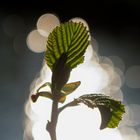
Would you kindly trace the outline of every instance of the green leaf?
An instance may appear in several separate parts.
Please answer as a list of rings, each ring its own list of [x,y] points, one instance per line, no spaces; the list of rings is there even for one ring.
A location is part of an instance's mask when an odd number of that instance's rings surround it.
[[[65,95],[67,95],[71,93],[79,87],[81,83],[80,81],[76,81],[78,82],[74,82],[66,84],[62,89],[61,92],[62,93]]]
[[[122,102],[113,99],[108,96],[101,94],[89,94],[81,96],[73,101],[73,105],[75,103],[80,104],[78,103],[83,103],[89,107],[93,109],[94,108],[96,107],[100,109],[99,110],[101,114],[102,121],[101,124],[100,129],[103,129],[107,127],[109,128],[113,128],[118,127],[118,125],[121,119],[122,119],[122,115],[125,113],[125,109],[123,104],[120,103]]]
[[[108,96],[101,94],[87,94],[89,95],[84,95],[78,98],[82,101],[81,102],[85,104],[91,108],[98,107],[101,113],[102,121],[100,129],[103,129],[107,127],[112,128],[118,127],[118,125],[120,121],[122,118],[123,113],[125,112],[124,105],[122,105],[120,101],[117,101],[112,99]]]
[[[58,59],[60,58],[62,54],[65,54],[67,57],[66,65],[72,69],[76,67],[79,64],[83,62],[84,58],[84,54],[87,47],[89,43],[89,37],[88,32],[86,28],[83,24],[84,23],[76,23],[71,21],[63,24],[60,24],[60,26],[58,26],[49,34],[47,44],[47,50],[45,55],[45,59],[49,67],[53,70],[53,68]]]

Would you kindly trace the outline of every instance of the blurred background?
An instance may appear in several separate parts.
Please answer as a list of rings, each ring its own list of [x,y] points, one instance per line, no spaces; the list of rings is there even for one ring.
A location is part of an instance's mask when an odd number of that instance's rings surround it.
[[[44,57],[44,53],[34,53],[28,48],[26,43],[26,39],[30,31],[36,28],[36,23],[38,19],[42,14],[49,13],[55,13],[60,19],[62,23],[74,17],[80,17],[86,20],[89,25],[90,31],[92,35],[98,43],[98,51],[99,55],[109,57],[113,61],[115,66],[120,68],[123,72],[125,77],[125,81],[122,88],[124,99],[128,104],[135,104],[140,105],[140,36],[140,0],[109,0],[103,1],[99,0],[91,1],[71,1],[59,1],[49,0],[43,1],[27,1],[13,2],[11,5],[7,3],[1,3],[0,8],[0,140],[22,140],[23,134],[24,106],[27,99],[29,95],[30,85],[35,77],[38,73],[42,66],[42,62]],[[137,115],[137,122],[135,126],[133,126],[137,133],[140,131],[140,119]],[[140,108],[139,105],[137,109],[134,113],[140,113]]]

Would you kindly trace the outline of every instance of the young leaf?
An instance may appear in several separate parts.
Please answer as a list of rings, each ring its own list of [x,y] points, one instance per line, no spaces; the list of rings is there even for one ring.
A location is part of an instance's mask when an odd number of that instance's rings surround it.
[[[65,94],[64,96],[60,96],[59,100],[57,100],[61,103],[64,103],[66,99],[66,98]]]
[[[51,100],[55,100],[53,98],[53,94],[49,92],[38,92],[38,93],[31,95],[31,100],[34,102],[36,102],[39,97],[39,96],[51,99]],[[58,102],[63,103],[64,103],[65,99],[66,101],[66,96],[60,96],[60,99],[59,97]]]
[[[48,38],[47,45],[47,50],[45,55],[45,59],[48,65],[51,69],[52,70],[56,62],[61,56],[62,54],[66,54],[67,56],[67,58],[66,65],[70,67],[71,69],[75,67],[79,64],[83,62],[84,58],[84,56],[83,56],[87,47],[89,43],[89,37],[88,32],[83,24],[84,23],[76,23],[71,21],[63,24],[60,24],[60,26],[57,26],[50,34]]]
[[[73,106],[74,105],[78,105],[79,103],[83,103],[89,107],[93,109],[94,108],[96,107],[100,109],[99,110],[101,114],[102,121],[101,124],[100,129],[103,129],[107,127],[109,128],[113,128],[117,127],[119,123],[122,118],[122,116],[125,112],[125,109],[123,103],[122,105],[120,101],[117,101],[113,99],[108,96],[101,94],[89,94],[81,96],[80,97],[71,102],[67,104],[58,110],[60,111],[60,112],[67,107]]]
[[[62,89],[60,93],[60,96],[58,101],[61,103],[64,103],[66,99],[67,94],[68,95],[78,88],[81,83],[80,81],[76,81],[78,82],[74,82],[66,84],[65,85]]]
[[[48,38],[47,45],[47,50],[45,55],[45,59],[48,65],[51,69],[53,73],[52,78],[52,93],[60,93],[60,92],[63,87],[67,82],[68,81],[71,70],[79,64],[83,62],[84,58],[84,54],[89,42],[88,38],[89,38],[88,32],[83,24],[84,23],[77,23],[70,21],[71,22],[67,22],[56,27],[50,34]],[[55,95],[54,98],[57,98]]]
[[[81,83],[80,81],[76,81],[78,82],[74,82],[66,84],[62,89],[61,92],[62,93],[65,95],[67,95],[71,93],[79,87]]]
[[[117,127],[119,123],[122,118],[123,113],[125,112],[124,105],[122,105],[120,101],[115,101],[117,100],[112,99],[108,96],[101,94],[87,94],[82,96],[77,99],[79,102],[80,104],[80,102],[85,104],[86,105],[91,108],[98,107],[100,112],[101,112],[102,121],[100,129],[103,129],[107,127],[112,128],[113,128]]]

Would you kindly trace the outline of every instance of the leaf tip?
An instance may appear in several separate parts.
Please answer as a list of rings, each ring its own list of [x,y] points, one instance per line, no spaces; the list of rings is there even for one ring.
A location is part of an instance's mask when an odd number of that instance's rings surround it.
[[[39,96],[37,95],[39,94],[35,94],[31,95],[31,100],[35,103],[37,100]]]

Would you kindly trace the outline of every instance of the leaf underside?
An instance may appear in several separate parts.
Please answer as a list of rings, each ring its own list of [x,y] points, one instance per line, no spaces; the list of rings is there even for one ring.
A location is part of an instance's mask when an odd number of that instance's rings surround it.
[[[83,103],[89,107],[93,109],[95,107],[97,107],[99,110],[101,114],[101,118],[102,120],[101,124],[100,129],[103,129],[107,127],[110,128],[114,128],[118,127],[118,125],[120,121],[122,118],[123,113],[125,112],[124,105],[122,105],[120,101],[117,101],[113,99],[108,96],[101,94],[89,94],[81,96],[77,99],[75,99],[75,103],[76,102],[78,103],[76,104]]]
[[[89,43],[89,37],[88,32],[83,24],[84,23],[76,23],[71,21],[63,24],[60,24],[60,26],[57,26],[50,34],[48,38],[47,45],[47,50],[45,55],[45,59],[47,63],[47,64],[50,68],[52,70],[56,62],[61,56],[62,54],[66,54],[67,55],[67,59],[66,64],[68,66],[72,69],[76,67],[79,64],[83,62],[84,58],[84,54],[87,47]]]
[[[62,89],[61,92],[62,94],[67,95],[73,92],[74,91],[80,86],[81,82],[79,81],[75,82],[74,82],[66,84],[65,85]]]
[[[66,84],[64,86],[62,89],[60,94],[61,94],[59,101],[59,102],[64,103],[66,99],[66,96],[72,93],[73,92],[80,86],[81,82],[79,81],[75,82],[74,82]]]

